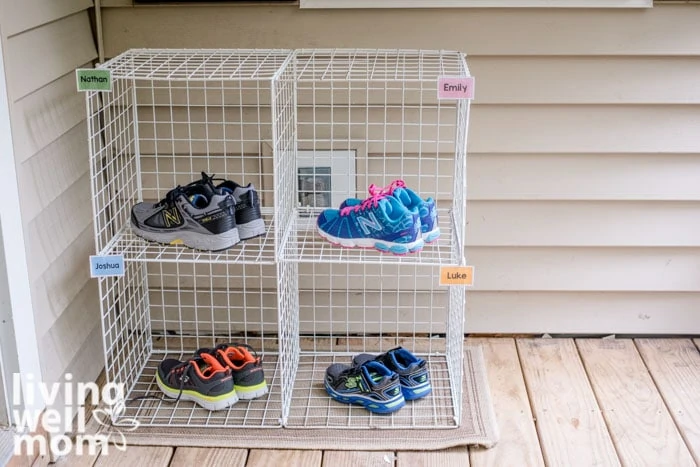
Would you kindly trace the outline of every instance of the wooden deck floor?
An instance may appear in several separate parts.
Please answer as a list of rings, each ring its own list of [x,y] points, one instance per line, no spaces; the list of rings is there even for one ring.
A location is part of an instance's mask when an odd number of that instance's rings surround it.
[[[129,447],[126,452],[110,451],[109,456],[86,458],[64,458],[57,464],[63,466],[145,466],[149,467],[184,466],[244,466],[248,467],[277,466],[330,467],[347,466],[461,466],[615,466],[696,466],[700,460],[700,339],[543,339],[469,338],[468,345],[482,345],[487,361],[488,375],[501,435],[498,445],[490,449],[474,449],[460,448],[436,452],[366,452],[265,450],[249,449],[166,447]]]

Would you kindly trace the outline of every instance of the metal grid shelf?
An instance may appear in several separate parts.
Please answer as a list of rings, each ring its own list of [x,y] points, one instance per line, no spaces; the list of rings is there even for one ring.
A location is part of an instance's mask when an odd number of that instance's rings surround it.
[[[290,428],[377,429],[421,428],[426,429],[457,427],[449,375],[445,356],[435,355],[425,356],[429,369],[432,388],[431,394],[417,401],[407,401],[406,405],[392,414],[374,414],[360,406],[340,403],[330,398],[324,387],[325,369],[333,363],[349,364],[353,354],[338,353],[320,354],[308,354],[302,353],[296,375],[290,410],[286,426]]]
[[[377,263],[386,264],[425,265],[454,265],[460,263],[454,261],[453,256],[454,249],[453,245],[456,241],[453,237],[454,233],[449,212],[445,210],[439,212],[438,216],[441,233],[440,238],[435,242],[428,244],[418,253],[401,256],[385,253],[369,248],[346,248],[330,243],[319,235],[316,228],[316,216],[296,215],[293,221],[291,234],[283,250],[283,259],[290,261],[317,263],[362,263],[373,264]]]
[[[138,49],[129,51],[99,66],[112,72],[113,92],[86,92],[96,250],[102,254],[121,254],[129,264],[124,276],[99,278],[103,336],[108,381],[131,387],[129,399],[159,392],[153,374],[163,357],[186,358],[196,346],[184,337],[200,340],[223,334],[261,341],[271,393],[264,399],[240,403],[226,411],[211,413],[188,402],[172,403],[154,399],[133,401],[124,415],[148,426],[216,427],[371,428],[449,429],[460,425],[462,392],[462,353],[465,300],[464,289],[438,286],[437,266],[462,264],[465,229],[466,155],[470,101],[438,99],[438,78],[471,76],[461,52],[381,49],[251,50]],[[158,199],[172,187],[197,178],[200,170],[255,185],[265,208],[266,234],[220,253],[146,242],[129,230],[130,207],[141,199]],[[441,239],[416,254],[400,257],[371,250],[340,248],[317,236],[314,216],[308,217],[299,206],[337,206],[338,197],[362,197],[366,186],[385,186],[398,178],[422,197],[438,200]],[[433,393],[390,416],[376,416],[359,407],[346,406],[330,399],[321,386],[326,367],[334,362],[350,362],[350,348],[322,347],[329,337],[361,340],[361,348],[371,352],[389,350],[372,338],[400,336],[412,342],[420,335],[431,336],[430,346],[420,350],[430,365]],[[154,349],[154,335],[162,333],[173,345]],[[303,334],[313,340],[314,352],[299,351]],[[310,189],[299,189],[311,173],[315,179]]]
[[[127,225],[120,231],[102,254],[107,255],[123,255],[126,261],[190,263],[249,264],[275,264],[274,222],[271,216],[263,216],[266,227],[266,233],[258,237],[242,241],[236,245],[224,251],[202,251],[176,245],[164,245],[145,240],[135,235]]]
[[[143,426],[190,427],[229,427],[266,428],[281,427],[282,411],[279,362],[276,355],[265,354],[263,364],[269,390],[268,394],[260,398],[248,401],[241,400],[228,409],[214,412],[205,409],[189,401],[179,401],[175,403],[159,399],[162,394],[157,385],[155,375],[159,364],[164,358],[188,359],[194,352],[193,348],[191,352],[177,353],[153,352],[147,360],[133,388],[127,396],[127,400],[138,398],[143,398],[126,404],[126,411],[113,425],[128,424],[122,421],[126,418],[135,419]]]
[[[292,51],[283,49],[259,50],[255,49],[213,49],[191,50],[165,49],[132,49],[104,63],[97,68],[111,69],[113,78],[122,78],[177,81],[254,80],[271,80],[291,56]]]
[[[446,51],[379,49],[302,49],[296,51],[295,56],[297,72],[297,81],[324,81],[331,80],[354,81],[435,81],[442,76],[471,76],[462,52]]]

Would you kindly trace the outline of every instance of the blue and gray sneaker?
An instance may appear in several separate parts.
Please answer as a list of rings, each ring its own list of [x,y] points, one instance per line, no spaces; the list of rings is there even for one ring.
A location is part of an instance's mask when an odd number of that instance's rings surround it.
[[[372,361],[379,362],[395,373],[399,375],[400,382],[403,395],[406,400],[413,400],[421,398],[429,394],[432,390],[426,363],[423,359],[417,357],[407,350],[401,347],[398,347],[387,352],[377,356],[369,354],[362,354],[356,355],[353,359],[353,365],[357,367],[365,365]]]
[[[396,180],[382,190],[372,184],[369,188],[369,193],[374,196],[379,194],[385,196],[392,196],[396,198],[409,210],[419,214],[421,222],[421,230],[422,238],[425,243],[431,243],[438,239],[440,235],[440,231],[437,220],[437,210],[435,200],[432,198],[423,199],[412,190],[408,188],[403,180]],[[350,206],[356,206],[362,203],[362,200],[355,198],[349,198],[341,204],[340,209]]]
[[[345,247],[375,248],[380,251],[400,255],[421,251],[425,243],[420,234],[420,219],[417,213],[410,211],[394,197],[377,194],[353,206],[346,206],[340,209],[326,209],[319,216],[317,222],[317,230],[321,236],[332,243]]]
[[[399,382],[399,376],[377,361],[369,361],[359,366],[350,366],[338,363],[333,364],[326,369],[325,384],[326,391],[334,399],[343,403],[362,405],[371,412],[382,414],[394,412],[405,405],[405,400]]]

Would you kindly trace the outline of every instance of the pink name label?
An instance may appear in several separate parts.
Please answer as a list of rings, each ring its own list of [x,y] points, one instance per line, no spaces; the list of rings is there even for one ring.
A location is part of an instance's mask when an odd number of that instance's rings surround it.
[[[438,80],[438,99],[472,99],[474,96],[474,77],[440,77]]]

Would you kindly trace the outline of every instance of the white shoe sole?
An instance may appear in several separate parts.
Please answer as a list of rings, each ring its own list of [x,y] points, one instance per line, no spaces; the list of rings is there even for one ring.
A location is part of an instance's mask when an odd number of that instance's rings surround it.
[[[388,242],[383,240],[370,238],[356,238],[348,239],[335,237],[322,230],[317,226],[318,233],[325,239],[332,243],[343,247],[352,248],[373,248],[379,251],[389,253],[396,255],[404,255],[410,253],[415,253],[421,250],[424,245],[424,240],[419,238],[413,242],[407,243],[402,243]]]
[[[238,224],[237,227],[239,234],[241,240],[245,240],[265,234],[266,228],[263,219],[257,219],[250,222],[243,224]]]
[[[204,234],[190,231],[168,232],[153,232],[140,229],[131,224],[131,228],[135,235],[147,240],[163,244],[176,245],[184,245],[193,249],[209,251],[218,251],[227,249],[235,245],[240,242],[239,232],[237,228],[218,234]]]
[[[179,400],[190,401],[194,402],[204,408],[211,411],[216,411],[225,409],[237,403],[239,398],[235,390],[230,393],[221,396],[211,397],[197,394],[192,391],[184,390],[181,395],[179,390],[174,390],[164,385],[158,375],[156,373],[156,379],[159,389],[167,396],[173,399],[179,398]]]

